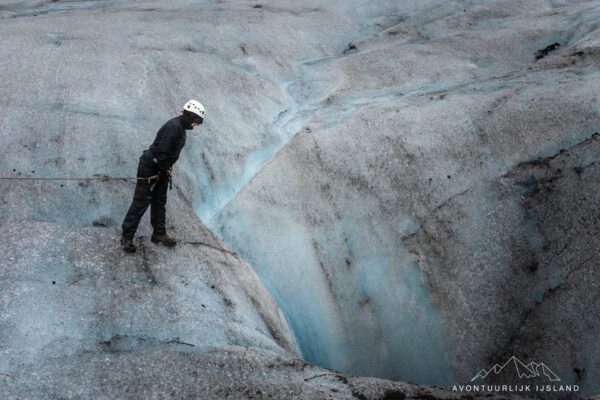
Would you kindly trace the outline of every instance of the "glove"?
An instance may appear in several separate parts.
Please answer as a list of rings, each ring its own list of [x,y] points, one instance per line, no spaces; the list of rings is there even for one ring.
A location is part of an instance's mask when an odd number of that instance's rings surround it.
[[[159,169],[159,174],[162,178],[162,176],[166,176],[169,180],[171,176],[171,168],[166,168],[168,169],[160,170]]]
[[[169,183],[169,190],[172,190],[172,179],[171,168],[167,168],[166,170],[161,170],[160,169],[159,174],[161,178],[164,176],[166,177]]]

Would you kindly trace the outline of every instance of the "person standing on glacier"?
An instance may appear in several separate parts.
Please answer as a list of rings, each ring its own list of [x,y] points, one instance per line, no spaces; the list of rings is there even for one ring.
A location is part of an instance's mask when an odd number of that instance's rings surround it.
[[[176,240],[167,235],[165,226],[166,220],[166,210],[167,188],[171,179],[171,168],[178,159],[181,151],[186,141],[186,130],[190,130],[203,122],[205,110],[202,104],[195,100],[189,100],[184,106],[180,116],[170,119],[160,128],[152,145],[144,151],[139,160],[137,176],[146,178],[158,175],[152,180],[138,178],[132,202],[122,224],[122,231],[121,244],[124,250],[131,253],[136,251],[133,239],[139,223],[147,208],[151,205],[151,224],[154,230],[150,240],[155,243],[162,243],[167,246],[176,246]]]

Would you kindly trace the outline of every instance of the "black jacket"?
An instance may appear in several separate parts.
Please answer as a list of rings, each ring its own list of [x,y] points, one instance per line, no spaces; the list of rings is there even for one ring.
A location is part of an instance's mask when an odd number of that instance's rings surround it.
[[[154,141],[149,149],[156,161],[159,172],[172,167],[174,163],[178,160],[181,150],[185,144],[186,140],[186,130],[192,129],[191,125],[188,119],[185,115],[181,115],[168,121],[160,128]]]

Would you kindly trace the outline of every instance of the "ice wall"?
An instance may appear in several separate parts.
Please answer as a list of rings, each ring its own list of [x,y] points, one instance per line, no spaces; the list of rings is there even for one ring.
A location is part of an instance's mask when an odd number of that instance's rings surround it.
[[[306,61],[311,68],[288,90],[313,117],[223,209],[211,226],[250,262],[284,310],[306,359],[351,373],[368,374],[433,383],[469,380],[481,367],[512,354],[552,361],[565,380],[580,383],[588,395],[597,392],[595,351],[590,345],[598,336],[582,326],[582,312],[574,305],[546,315],[537,305],[548,301],[548,291],[558,287],[594,309],[597,303],[586,296],[594,285],[565,280],[564,269],[592,273],[589,255],[598,237],[597,225],[581,228],[595,218],[593,202],[598,175],[586,168],[587,180],[563,172],[596,164],[595,141],[590,138],[598,128],[598,2],[497,2],[452,2],[441,5],[403,3],[369,22],[381,30],[356,37],[338,53]],[[509,183],[501,177],[513,174],[524,163],[552,159],[559,156],[569,166],[553,172],[569,187],[534,204],[523,203],[522,183]],[[559,261],[547,255],[557,245],[542,231],[558,229],[549,216],[542,227],[538,213],[551,214],[568,226],[560,248],[571,249],[570,258]],[[556,207],[553,203],[570,194],[587,193],[580,203],[584,220],[570,208]],[[587,156],[569,158],[560,149],[581,149]],[[566,349],[558,343],[565,336],[582,338]],[[532,190],[542,184],[537,177],[526,184]],[[583,245],[577,235],[587,237]]]

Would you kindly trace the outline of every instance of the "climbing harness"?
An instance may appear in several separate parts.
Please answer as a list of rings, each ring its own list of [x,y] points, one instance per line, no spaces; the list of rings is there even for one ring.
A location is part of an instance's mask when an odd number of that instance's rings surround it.
[[[36,177],[0,177],[0,180],[62,180],[100,180],[104,181],[113,180],[133,180],[131,179],[140,180],[147,180],[150,185],[152,180],[160,178],[159,174],[148,177],[111,177],[107,176],[97,177],[66,177],[58,178]]]

